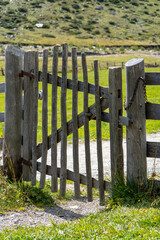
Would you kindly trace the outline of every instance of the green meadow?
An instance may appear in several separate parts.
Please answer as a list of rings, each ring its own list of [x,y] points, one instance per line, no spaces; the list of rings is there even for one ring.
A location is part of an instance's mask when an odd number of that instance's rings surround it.
[[[150,102],[155,103],[160,103],[159,92],[160,86],[147,86],[147,97]],[[125,56],[113,57],[109,59],[108,57],[96,57],[101,65],[105,63],[105,62],[109,60],[112,62],[119,62],[123,61],[125,62],[134,57],[133,55],[129,56]],[[38,142],[42,142],[42,100],[39,100],[38,105]],[[152,133],[160,131],[160,125],[159,121],[153,120],[146,120],[147,133]],[[48,83],[48,135],[52,134],[51,133],[51,96],[52,86]],[[68,89],[67,92],[67,122],[72,118],[72,91]],[[99,69],[99,77],[100,85],[103,86],[108,87],[108,69]],[[61,126],[61,90],[58,86],[58,101],[57,106],[58,128],[62,127]],[[109,139],[109,124],[102,122],[102,139],[105,140]],[[90,123],[90,139],[95,141],[96,137],[96,123],[93,119]],[[79,92],[78,95],[78,113],[81,113],[83,110],[83,93]],[[126,90],[125,83],[125,71],[126,70],[122,69],[123,89],[123,104],[125,101]],[[4,98],[4,94],[0,94],[0,112],[4,112],[5,104]],[[94,83],[94,71],[88,68],[88,78],[90,83]],[[79,137],[82,141],[84,138],[84,130],[82,126],[79,130]],[[145,71],[148,72],[156,72],[160,71],[160,68],[146,68]],[[95,99],[94,95],[89,94],[89,105],[92,105],[94,103]],[[150,63],[153,63],[157,60],[153,58],[147,56],[145,60],[147,63],[151,59]],[[90,67],[95,57],[87,57],[88,65]],[[0,125],[0,136],[3,136],[4,125],[2,122]],[[78,79],[83,82],[83,74],[81,70],[78,73]],[[52,58],[49,58],[49,65],[48,69],[51,69],[52,62]],[[5,76],[0,76],[0,82],[5,82]],[[72,74],[69,70],[68,78],[72,79]],[[69,57],[68,66],[71,67],[71,59]],[[78,61],[78,65],[82,64],[81,63],[81,59],[79,56]],[[68,138],[69,142],[73,139],[71,134]],[[39,90],[43,89],[42,88],[42,83],[39,83]],[[40,68],[41,70],[42,59],[41,57],[40,62]],[[59,61],[59,66],[61,69],[61,58]],[[125,109],[122,114],[125,116]],[[124,128],[124,138],[125,136],[125,126]],[[4,62],[2,62],[2,66],[4,66]]]

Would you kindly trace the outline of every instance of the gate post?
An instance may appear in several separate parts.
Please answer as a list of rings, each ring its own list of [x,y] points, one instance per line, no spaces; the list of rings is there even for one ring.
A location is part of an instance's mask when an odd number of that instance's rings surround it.
[[[144,67],[144,59],[132,59],[126,63],[125,67],[126,73],[126,105],[127,117],[133,121],[131,125],[127,127],[127,134],[126,138],[127,144],[127,179],[128,183],[133,184],[137,187],[137,190],[142,190],[146,187],[147,183],[147,174],[146,151],[146,118],[145,109],[144,84],[143,80],[145,76]]]
[[[5,52],[5,85],[6,83],[5,90],[5,115],[4,120],[5,124],[4,133],[3,159],[3,165],[4,171],[8,176],[9,180],[15,180],[13,179],[19,180],[22,175],[22,166],[20,162],[21,154],[21,134],[22,112],[22,84],[21,79],[19,75],[22,69],[22,54],[20,48],[13,46],[7,46]]]
[[[33,109],[34,103],[33,105],[34,87],[34,80],[27,76],[24,76],[24,112],[23,131],[23,158],[28,161],[31,162],[32,158],[32,143],[33,125]],[[34,70],[35,70],[35,60],[36,52],[32,51],[29,51],[24,53],[24,71],[29,73]],[[27,181],[31,181],[31,167],[23,164],[23,180]]]
[[[110,124],[110,134],[111,164],[111,172],[112,184],[114,184],[118,178],[124,179],[124,173],[123,152],[123,128],[119,123],[119,115],[123,116],[122,115],[123,108],[122,99],[122,72],[121,67],[111,67],[113,68],[109,68],[109,104]]]

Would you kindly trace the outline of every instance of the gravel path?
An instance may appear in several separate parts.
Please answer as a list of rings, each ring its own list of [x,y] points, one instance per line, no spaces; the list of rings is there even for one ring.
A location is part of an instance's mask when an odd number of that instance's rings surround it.
[[[111,176],[110,167],[111,167],[110,160],[110,142],[109,140],[107,141],[103,141],[102,143],[103,157],[104,170],[104,174],[107,178]],[[97,150],[96,141],[92,141],[90,142],[91,156],[92,176],[96,178],[97,178],[98,174],[97,155]],[[160,175],[160,164],[159,159],[149,158],[147,158],[147,172],[149,177],[153,172],[155,172]],[[79,163],[80,173],[85,174],[86,174],[85,163],[85,150],[84,143],[79,143]],[[73,149],[72,144],[68,144],[67,149],[67,168],[72,171],[73,171]],[[147,136],[147,141],[160,142],[160,131],[159,133],[149,134]],[[126,175],[126,139],[123,139],[123,143],[124,161],[124,171]],[[58,145],[58,167],[60,167],[60,149],[61,145],[59,143]],[[47,164],[50,165],[51,163],[51,152],[49,149],[48,154]],[[37,160],[41,162],[41,159]]]
[[[52,222],[57,223],[62,223],[68,221],[75,220],[92,213],[96,213],[106,208],[99,205],[99,200],[94,198],[93,202],[87,202],[86,198],[82,198],[82,199],[78,201],[74,199],[70,201],[66,201],[66,203],[60,203],[55,206],[51,208],[44,208],[44,210],[35,210],[33,207],[25,211],[15,212],[11,211],[4,215],[0,214],[0,231],[7,227],[11,228],[20,225],[31,226],[33,227],[39,224],[50,226]],[[105,176],[110,177],[110,141],[103,141],[103,150],[104,172]],[[148,177],[153,173],[153,171],[160,175],[160,163],[158,159],[147,158],[147,165]],[[98,174],[97,169],[97,161],[96,146],[96,142],[90,142],[91,149],[92,169],[92,174],[96,179]],[[84,143],[80,143],[79,146],[80,173],[86,174],[85,167],[85,158]],[[73,144],[68,144],[67,151],[67,157],[68,161],[67,165],[68,169],[73,170],[72,145]],[[160,133],[153,134],[147,135],[147,141],[160,142]],[[126,140],[124,138],[123,142],[124,154],[124,159],[126,159]],[[60,167],[60,144],[58,144],[58,167]],[[48,151],[48,157],[47,164],[50,164],[50,151]],[[124,169],[126,174],[126,160],[124,162]],[[73,189],[73,185],[67,187],[68,187]],[[0,166],[2,163],[0,161]],[[51,177],[47,177],[48,179]]]

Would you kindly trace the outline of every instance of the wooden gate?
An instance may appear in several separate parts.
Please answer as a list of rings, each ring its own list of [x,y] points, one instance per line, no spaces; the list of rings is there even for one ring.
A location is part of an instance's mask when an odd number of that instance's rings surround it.
[[[117,176],[124,179],[123,152],[122,144],[123,134],[123,125],[127,126],[127,180],[134,183],[143,189],[147,185],[146,158],[146,153],[150,157],[153,151],[154,143],[147,143],[146,138],[145,119],[155,117],[153,105],[146,103],[145,105],[144,90],[144,84],[159,83],[155,74],[149,74],[144,72],[144,63],[142,59],[134,60],[129,61],[126,65],[126,80],[127,84],[126,105],[127,117],[123,117],[122,74],[120,67],[114,67],[109,69],[109,88],[101,86],[99,86],[99,76],[98,61],[94,60],[94,76],[95,84],[89,83],[87,69],[86,54],[82,53],[83,82],[78,80],[77,55],[76,48],[72,47],[72,79],[68,79],[67,75],[68,55],[68,48],[67,44],[62,44],[62,76],[58,75],[58,59],[59,45],[53,47],[53,57],[52,74],[48,74],[48,51],[44,49],[43,58],[42,71],[39,71],[39,65],[38,52],[24,52],[24,68],[22,68],[22,54],[19,48],[12,46],[6,47],[6,59],[5,74],[6,78],[5,107],[5,116],[4,149],[3,153],[4,163],[4,168],[11,179],[10,163],[12,162],[15,177],[18,179],[23,175],[23,179],[32,182],[32,186],[36,184],[36,175],[38,170],[40,173],[40,188],[45,188],[46,175],[51,175],[51,191],[54,192],[58,191],[58,178],[60,178],[60,195],[64,196],[66,192],[66,179],[74,181],[75,198],[80,198],[80,184],[87,185],[87,193],[88,201],[92,201],[92,188],[99,188],[100,203],[102,204],[104,200],[104,191],[110,189],[112,183],[116,181]],[[104,180],[101,130],[101,121],[110,123],[110,135],[111,181]],[[91,172],[91,164],[89,122],[92,120],[96,121],[96,130],[98,173],[98,179],[93,178]],[[86,175],[82,175],[79,171],[79,166],[78,129],[84,125],[85,156],[86,168]],[[42,82],[43,89],[42,116],[42,143],[37,144],[39,82]],[[73,133],[73,172],[67,169],[67,136]],[[48,135],[48,85],[52,85],[52,119],[51,117],[52,128],[51,135]],[[67,122],[67,114],[66,97],[67,89],[72,89],[72,119]],[[57,99],[60,98],[61,106],[61,126],[58,130],[57,117]],[[83,111],[78,115],[78,92],[83,92]],[[61,142],[61,165],[59,169],[57,166],[57,143]],[[95,103],[89,106],[88,99],[89,94],[95,95]],[[47,150],[51,148],[51,166],[47,165]],[[61,89],[61,96],[57,91],[59,86]],[[159,149],[158,147],[157,155],[159,158]],[[109,107],[109,112],[104,111]],[[41,162],[36,161],[41,157]],[[159,109],[157,115],[159,120]]]

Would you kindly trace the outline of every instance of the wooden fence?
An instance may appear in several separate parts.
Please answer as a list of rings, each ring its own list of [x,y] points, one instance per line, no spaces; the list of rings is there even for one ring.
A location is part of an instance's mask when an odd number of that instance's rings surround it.
[[[5,121],[3,158],[3,167],[9,177],[13,178],[10,165],[12,163],[16,179],[20,179],[23,172],[23,179],[32,182],[32,186],[36,184],[36,172],[40,171],[40,189],[45,187],[46,174],[51,176],[51,191],[55,192],[58,191],[58,178],[60,178],[60,195],[64,196],[66,192],[66,179],[74,181],[75,198],[80,198],[80,184],[87,185],[87,193],[88,201],[92,201],[92,187],[99,189],[100,203],[102,204],[104,200],[104,191],[110,189],[112,183],[114,183],[118,177],[124,178],[123,150],[122,146],[123,132],[123,124],[127,129],[127,180],[134,183],[143,190],[147,184],[147,170],[146,157],[160,157],[160,143],[156,143],[146,142],[146,119],[153,119],[160,120],[160,104],[145,103],[145,85],[153,85],[160,84],[160,73],[144,73],[144,59],[134,59],[126,63],[126,82],[127,86],[126,95],[126,107],[127,117],[123,117],[122,90],[122,76],[121,67],[113,67],[109,69],[109,88],[101,86],[99,86],[99,76],[98,61],[94,60],[94,74],[95,84],[88,83],[88,78],[86,58],[86,54],[82,53],[83,82],[78,80],[77,59],[77,55],[76,48],[72,48],[72,79],[67,79],[67,71],[68,49],[67,44],[62,44],[62,76],[58,76],[58,57],[59,45],[53,47],[53,59],[52,74],[48,74],[48,51],[44,49],[43,56],[43,67],[41,72],[38,67],[38,52],[24,52],[24,67],[22,70],[22,54],[20,48],[13,46],[7,46],[6,51],[5,79],[6,83],[5,88],[5,114],[1,113],[0,117],[1,121]],[[101,131],[101,121],[110,123],[111,182],[104,179],[102,148]],[[91,174],[91,165],[89,121],[96,120],[97,145],[98,179],[93,178]],[[86,175],[82,175],[79,171],[79,166],[78,129],[84,125],[85,147]],[[38,82],[41,81],[43,86],[42,125],[42,143],[37,144],[38,102]],[[73,172],[67,169],[67,136],[73,133]],[[52,133],[48,137],[48,84],[52,84]],[[72,89],[72,119],[67,122],[67,114],[66,97],[67,89]],[[59,97],[57,93],[57,87],[61,87],[61,128],[57,129],[57,98]],[[83,98],[84,108],[82,113],[78,114],[78,91],[83,92]],[[61,141],[61,166],[57,169],[57,143]],[[95,96],[95,103],[89,107],[88,102],[88,95],[91,94]],[[47,166],[47,152],[51,147],[51,166]],[[4,84],[0,84],[0,91],[4,92]],[[109,113],[104,111],[109,107]],[[41,162],[36,161],[41,157]],[[22,91],[24,95],[22,102]]]

